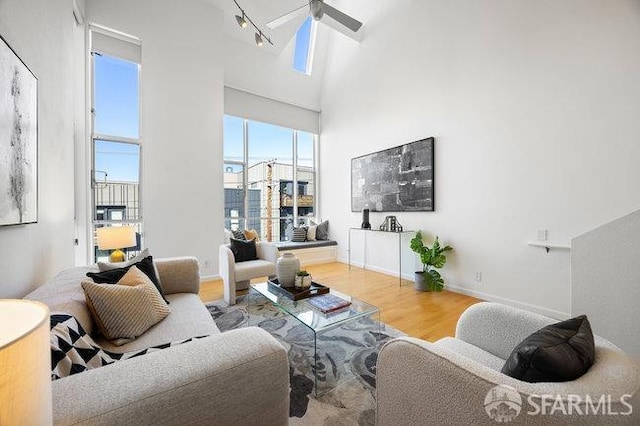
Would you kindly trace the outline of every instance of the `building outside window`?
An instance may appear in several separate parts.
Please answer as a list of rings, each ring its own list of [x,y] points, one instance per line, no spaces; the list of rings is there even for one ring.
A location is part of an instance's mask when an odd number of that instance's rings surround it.
[[[315,189],[316,175],[314,154],[315,150],[316,136],[309,133],[226,115],[224,119],[224,155],[225,227],[230,230],[235,229],[255,229],[263,240],[272,241],[281,241],[290,240],[293,226],[307,222],[315,213]],[[237,218],[231,215],[232,211],[238,212]]]

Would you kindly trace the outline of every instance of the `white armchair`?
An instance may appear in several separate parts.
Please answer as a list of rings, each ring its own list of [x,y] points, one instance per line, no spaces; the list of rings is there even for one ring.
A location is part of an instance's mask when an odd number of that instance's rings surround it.
[[[634,363],[625,353],[603,338],[595,336],[596,359],[589,371],[575,381],[552,383],[527,383],[502,374],[500,370],[516,345],[534,331],[558,321],[526,311],[494,303],[483,302],[468,308],[458,321],[455,339],[449,336],[434,343],[408,337],[394,339],[383,347],[377,360],[377,425],[456,424],[493,425],[497,424],[485,411],[485,399],[495,386],[508,385],[521,396],[522,408],[514,424],[610,425],[640,425],[640,405],[638,395],[638,372]],[[558,408],[551,412],[551,406],[545,405],[546,415],[536,414],[532,402],[543,407],[542,398],[559,398],[558,405],[571,406],[567,414]],[[584,415],[589,409],[586,397],[592,398],[596,406],[603,396],[610,404],[599,408],[600,414]],[[627,394],[625,401],[633,406],[632,412],[619,398]],[[602,415],[604,409],[625,415]]]
[[[278,249],[273,243],[265,242],[257,242],[256,245],[258,259],[236,263],[234,256],[229,244],[220,245],[219,254],[220,275],[224,283],[224,299],[230,306],[236,303],[236,291],[248,288],[251,279],[273,275],[276,273],[276,263],[278,256]]]

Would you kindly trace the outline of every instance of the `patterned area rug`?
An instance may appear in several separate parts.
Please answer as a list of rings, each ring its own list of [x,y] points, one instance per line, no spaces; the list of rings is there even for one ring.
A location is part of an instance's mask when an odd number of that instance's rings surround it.
[[[320,389],[333,388],[317,397],[313,395],[313,335],[308,329],[293,318],[285,314],[266,301],[251,305],[251,325],[257,325],[272,334],[289,352],[291,392],[290,397],[290,425],[375,425],[375,409],[376,363],[380,348],[389,340],[405,334],[383,323],[367,318],[352,322],[318,336],[318,360],[317,365]],[[238,298],[236,305],[230,307],[222,300],[209,303],[207,307],[220,330],[225,331],[247,326],[249,318],[245,296]]]

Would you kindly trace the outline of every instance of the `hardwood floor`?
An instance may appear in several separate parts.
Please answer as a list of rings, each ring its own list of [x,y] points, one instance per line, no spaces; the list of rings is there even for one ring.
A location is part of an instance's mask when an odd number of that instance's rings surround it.
[[[414,290],[412,282],[404,281],[402,287],[398,284],[398,278],[354,267],[350,270],[345,263],[331,263],[305,267],[315,280],[342,292],[356,297],[380,308],[380,320],[409,335],[430,341],[434,341],[446,336],[454,336],[457,319],[467,307],[481,300],[472,297],[448,291],[437,293],[421,292]],[[223,295],[222,280],[204,282],[201,286],[200,297],[205,302],[222,299]]]

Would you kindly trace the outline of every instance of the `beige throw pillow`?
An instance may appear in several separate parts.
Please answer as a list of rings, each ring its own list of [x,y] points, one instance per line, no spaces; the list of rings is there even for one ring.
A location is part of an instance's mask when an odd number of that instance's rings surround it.
[[[156,288],[148,277],[134,265],[116,284],[99,284],[86,280],[82,282],[87,304],[102,334],[114,344],[119,346],[131,341],[165,318],[171,311]]]

